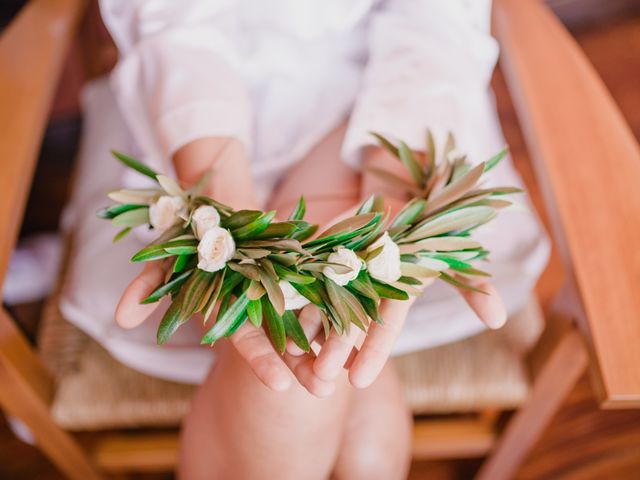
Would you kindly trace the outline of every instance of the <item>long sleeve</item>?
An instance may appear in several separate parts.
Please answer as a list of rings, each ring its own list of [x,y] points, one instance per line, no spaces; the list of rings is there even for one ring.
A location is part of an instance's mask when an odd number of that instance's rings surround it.
[[[365,70],[361,92],[356,100],[342,154],[348,162],[354,165],[358,163],[362,147],[373,144],[370,130],[403,139],[413,148],[424,148],[425,128],[430,127],[441,142],[449,129],[455,133],[462,148],[472,152],[478,152],[473,140],[477,130],[477,112],[484,109],[489,92],[488,87],[498,54],[497,42],[489,35],[491,0],[390,0],[382,3],[372,15],[368,36],[369,59]]]
[[[165,0],[100,0],[102,16],[119,50],[119,61],[111,76],[111,86],[125,121],[145,161],[164,171],[171,170],[170,156],[183,145],[195,139],[210,136],[229,136],[238,138],[247,144],[250,136],[250,102],[245,86],[236,71],[241,38],[235,16],[234,1],[214,0],[185,1]]]

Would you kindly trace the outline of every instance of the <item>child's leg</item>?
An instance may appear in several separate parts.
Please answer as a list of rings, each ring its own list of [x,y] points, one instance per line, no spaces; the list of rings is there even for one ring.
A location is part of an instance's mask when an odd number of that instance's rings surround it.
[[[318,399],[297,385],[286,392],[273,392],[262,384],[233,347],[221,344],[216,346],[218,355],[215,365],[194,399],[191,411],[184,422],[179,470],[180,477],[186,480],[235,479],[328,479],[339,450],[351,391],[343,378],[330,398]]]
[[[412,418],[406,404],[399,379],[393,365],[388,364],[370,388],[362,390],[353,390],[338,458],[334,470],[334,477],[339,480],[380,479],[390,480],[407,478],[410,462]],[[360,200],[360,176],[341,161],[339,154],[345,130],[345,124],[335,130],[286,176],[274,197],[271,207],[279,211],[292,208],[300,194],[304,194],[308,201],[308,216],[311,221],[321,223],[331,220]]]
[[[412,417],[406,405],[400,381],[392,364],[388,363],[374,383],[369,388],[354,391],[351,400],[346,428],[337,462],[334,468],[334,479],[339,480],[401,480],[407,478],[411,460],[411,445]]]
[[[184,424],[180,468],[181,477],[189,480],[225,478],[306,478],[327,478],[336,464],[339,478],[371,478],[371,471],[386,472],[377,478],[403,478],[408,450],[406,411],[397,385],[391,373],[382,375],[372,387],[362,392],[354,391],[343,374],[337,381],[335,393],[329,398],[317,399],[298,386],[284,393],[275,393],[263,386],[233,348],[222,343],[217,346],[218,361],[194,399],[193,406]],[[339,133],[334,132],[320,145],[281,183],[271,207],[282,211],[285,203],[294,204],[302,192],[308,199],[309,219],[318,222],[327,221],[354,204],[359,196],[357,175],[341,164],[338,155],[340,142]],[[385,451],[386,455],[376,455],[374,464],[368,461],[367,452]]]

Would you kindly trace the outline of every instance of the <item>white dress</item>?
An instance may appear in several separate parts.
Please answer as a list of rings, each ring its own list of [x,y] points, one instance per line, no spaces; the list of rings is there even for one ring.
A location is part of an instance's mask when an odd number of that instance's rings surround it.
[[[189,141],[206,136],[233,136],[242,140],[248,148],[260,200],[266,200],[279,177],[347,116],[350,120],[342,153],[344,160],[357,167],[362,148],[372,143],[369,130],[406,140],[413,148],[423,148],[425,128],[431,128],[442,146],[447,130],[455,132],[461,150],[468,151],[475,162],[487,159],[504,145],[489,85],[498,52],[496,41],[489,35],[490,0],[210,0],[101,0],[102,15],[120,51],[120,61],[110,77],[88,84],[83,95],[85,120],[76,187],[65,216],[65,227],[73,230],[74,247],[61,303],[65,317],[92,336],[121,361],[148,374],[191,383],[201,382],[214,357],[209,348],[199,346],[200,329],[193,325],[185,324],[167,346],[155,346],[155,330],[164,308],[135,330],[122,330],[114,322],[114,309],[126,285],[142,268],[126,260],[144,244],[133,234],[113,246],[114,226],[95,217],[95,211],[108,203],[104,193],[124,185],[134,185],[139,181],[110,157],[109,150],[116,149],[133,154],[160,171],[172,173],[171,154]],[[526,199],[522,199],[523,208],[507,210],[476,235],[494,253],[486,266],[511,313],[524,304],[548,258],[548,242]],[[396,346],[395,354],[431,347],[478,333],[485,328],[451,287],[437,282],[416,302]],[[522,185],[510,162],[505,161],[492,174],[491,184]]]

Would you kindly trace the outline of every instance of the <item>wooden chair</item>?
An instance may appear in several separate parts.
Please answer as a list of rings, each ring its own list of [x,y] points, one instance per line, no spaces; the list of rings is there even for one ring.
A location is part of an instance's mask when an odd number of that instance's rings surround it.
[[[570,276],[546,318],[546,327],[540,341],[531,349],[542,327],[540,311],[535,299],[501,332],[489,332],[456,344],[402,358],[399,363],[409,398],[416,413],[415,458],[490,455],[478,475],[484,479],[510,479],[575,382],[589,365],[604,408],[633,408],[640,405],[640,351],[635,346],[640,339],[640,298],[634,294],[635,281],[640,277],[640,262],[628,244],[640,231],[640,151],[630,131],[598,77],[573,40],[543,4],[535,0],[499,0],[495,7],[495,29],[502,48],[502,64],[520,118],[554,228],[554,237]],[[39,447],[68,478],[96,479],[111,471],[171,469],[175,463],[177,446],[176,425],[187,406],[191,388],[147,378],[122,366],[60,317],[54,295],[47,305],[40,334],[40,356],[26,340],[4,307],[0,312],[0,406],[31,429]],[[14,245],[38,150],[61,67],[86,3],[82,0],[31,0],[0,38],[0,159],[0,285],[4,279],[10,254]],[[95,397],[87,397],[109,381],[121,391],[139,390],[135,395],[108,397],[97,410]],[[503,431],[496,429],[496,412],[519,408]],[[90,439],[69,431],[90,429],[103,431]],[[468,375],[443,375],[443,362],[456,372]],[[456,419],[443,413],[476,412]],[[139,431],[113,431],[123,427],[148,427]],[[523,368],[531,364],[531,383]],[[472,369],[485,363],[483,371]]]

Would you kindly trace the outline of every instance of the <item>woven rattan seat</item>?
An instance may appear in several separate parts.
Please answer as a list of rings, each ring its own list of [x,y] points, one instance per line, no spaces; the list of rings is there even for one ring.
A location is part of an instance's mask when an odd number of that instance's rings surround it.
[[[57,300],[54,295],[45,308],[39,341],[40,353],[56,379],[57,387],[52,406],[52,414],[57,423],[69,430],[95,430],[128,427],[159,426],[177,426],[187,410],[195,387],[156,379],[130,369],[113,358],[98,344],[63,318],[57,306]],[[522,353],[535,341],[542,327],[537,304],[533,303],[513,317],[503,330],[485,333],[448,345],[401,357],[396,362],[405,385],[409,402],[415,413],[437,413],[478,410],[484,407],[499,408],[511,408],[520,404],[526,396],[528,384],[521,360]]]

